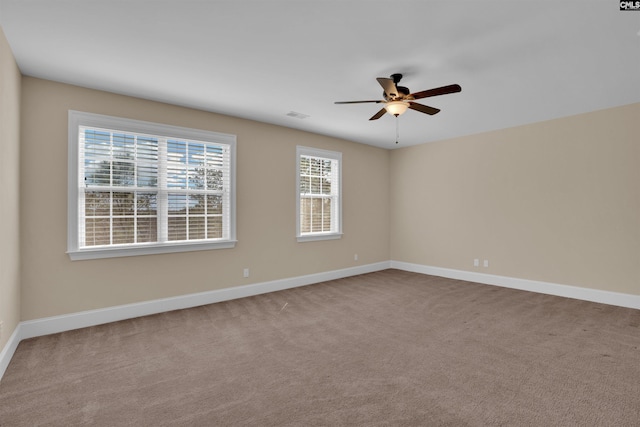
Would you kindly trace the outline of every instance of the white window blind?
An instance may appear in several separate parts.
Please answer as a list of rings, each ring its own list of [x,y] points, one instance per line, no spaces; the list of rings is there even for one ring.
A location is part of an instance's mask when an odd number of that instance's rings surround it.
[[[70,111],[70,163],[76,164],[75,181],[70,179],[69,253],[73,259],[77,259],[232,247],[235,242],[235,217],[234,170],[235,136]]]
[[[297,154],[297,239],[301,241],[335,238],[339,238],[342,232],[341,221],[341,153],[298,146]]]

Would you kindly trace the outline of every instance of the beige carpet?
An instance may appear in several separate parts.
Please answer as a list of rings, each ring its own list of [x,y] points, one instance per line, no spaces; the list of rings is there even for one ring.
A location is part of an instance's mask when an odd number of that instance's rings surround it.
[[[160,426],[164,425],[221,426],[640,426],[640,311],[393,270],[388,270],[274,293],[25,340],[19,346],[0,384],[0,426]]]

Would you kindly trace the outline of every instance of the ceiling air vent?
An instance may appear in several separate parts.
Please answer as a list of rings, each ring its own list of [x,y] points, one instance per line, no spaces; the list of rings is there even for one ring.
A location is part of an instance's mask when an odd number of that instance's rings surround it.
[[[291,111],[285,115],[299,119],[305,119],[311,116],[304,114],[292,111]]]

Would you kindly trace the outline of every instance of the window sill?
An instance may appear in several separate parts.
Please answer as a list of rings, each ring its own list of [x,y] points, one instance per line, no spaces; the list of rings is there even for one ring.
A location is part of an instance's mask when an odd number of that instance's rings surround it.
[[[297,236],[297,241],[300,242],[318,241],[325,240],[330,240],[341,239],[342,233],[321,233],[316,234],[308,234]]]
[[[67,253],[72,261],[83,260],[122,257],[147,255],[196,251],[234,248],[236,244],[237,240],[227,240],[218,242],[181,243],[166,245],[149,245],[130,247],[93,248],[78,250],[69,250]]]

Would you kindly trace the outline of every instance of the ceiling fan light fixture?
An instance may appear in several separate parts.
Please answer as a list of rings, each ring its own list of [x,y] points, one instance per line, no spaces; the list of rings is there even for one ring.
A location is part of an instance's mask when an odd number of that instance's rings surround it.
[[[398,116],[404,113],[409,107],[409,103],[405,101],[391,101],[386,103],[384,108],[385,108],[387,112],[397,117]]]

